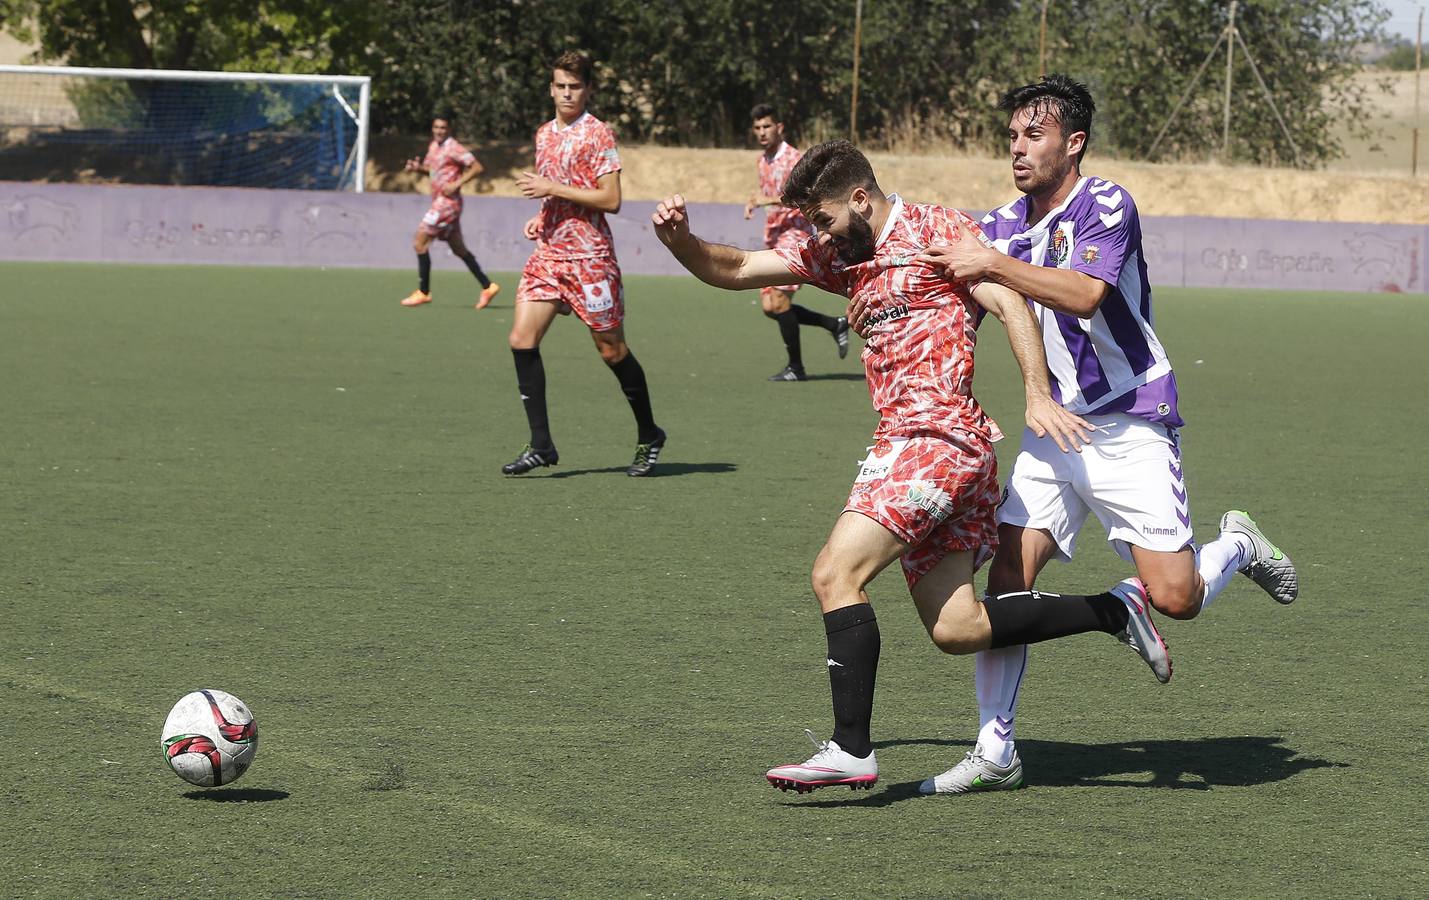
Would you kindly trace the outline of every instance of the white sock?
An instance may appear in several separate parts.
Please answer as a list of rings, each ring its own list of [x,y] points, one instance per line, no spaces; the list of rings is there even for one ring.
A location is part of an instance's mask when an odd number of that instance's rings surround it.
[[[1222,534],[1215,540],[1201,547],[1196,556],[1198,570],[1206,585],[1205,593],[1201,606],[1202,611],[1209,607],[1214,599],[1226,586],[1237,571],[1249,562],[1253,553],[1253,547],[1249,538],[1241,534],[1232,532]]]
[[[980,721],[978,742],[985,758],[996,765],[1005,766],[1010,762],[1014,749],[1014,721],[1019,692],[1027,661],[1027,645],[979,651],[975,656],[975,679]]]

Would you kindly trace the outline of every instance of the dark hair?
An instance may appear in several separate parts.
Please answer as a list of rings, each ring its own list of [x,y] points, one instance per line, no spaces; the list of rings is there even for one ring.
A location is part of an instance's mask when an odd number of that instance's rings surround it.
[[[593,64],[589,57],[577,51],[565,51],[552,62],[550,68],[554,70],[562,70],[577,76],[585,86],[592,85],[592,78]]]
[[[764,118],[769,118],[778,123],[779,119],[775,107],[767,103],[760,103],[753,107],[750,114],[752,121],[757,121]]]
[[[1095,104],[1086,85],[1060,74],[1049,74],[1037,83],[1021,86],[1008,91],[1002,98],[997,108],[1010,115],[1030,107],[1039,112],[1051,112],[1058,121],[1065,136],[1078,131],[1086,133],[1086,139],[1076,159],[1079,165],[1092,136],[1092,119],[1095,112]]]
[[[455,124],[455,112],[449,108],[443,108],[436,111],[432,116],[432,121],[442,120],[448,123],[449,128],[454,128]]]
[[[810,148],[795,166],[785,183],[781,200],[783,205],[800,209],[807,209],[831,200],[842,200],[857,187],[878,191],[878,186],[869,160],[852,144],[844,139],[822,143]]]

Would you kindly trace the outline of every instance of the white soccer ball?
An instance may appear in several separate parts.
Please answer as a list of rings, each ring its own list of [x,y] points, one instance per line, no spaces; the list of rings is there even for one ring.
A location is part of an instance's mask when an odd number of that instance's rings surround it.
[[[241,700],[221,690],[205,689],[187,694],[176,703],[164,723],[161,741],[167,763],[178,776],[189,783],[204,787],[226,785],[238,779],[254,760],[257,747],[257,725],[251,712]]]

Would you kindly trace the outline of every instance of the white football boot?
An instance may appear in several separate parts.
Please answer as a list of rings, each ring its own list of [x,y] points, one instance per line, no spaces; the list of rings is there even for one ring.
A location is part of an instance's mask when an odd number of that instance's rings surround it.
[[[1248,538],[1253,548],[1251,560],[1238,571],[1254,581],[1280,604],[1290,604],[1298,597],[1298,574],[1292,561],[1275,545],[1269,541],[1251,518],[1243,511],[1232,510],[1225,513],[1220,522],[1220,531],[1242,534]]]
[[[872,751],[866,758],[858,758],[846,752],[834,741],[820,742],[811,731],[806,729],[805,734],[817,749],[816,753],[803,763],[780,766],[769,770],[765,776],[770,783],[782,791],[792,789],[799,793],[805,793],[825,786],[846,785],[855,790],[871,788],[878,778],[876,756]]]
[[[1167,684],[1172,676],[1172,665],[1166,645],[1150,616],[1150,605],[1145,587],[1138,578],[1129,578],[1112,587],[1110,592],[1123,600],[1127,607],[1129,615],[1126,628],[1115,636],[1119,641],[1135,650],[1148,665],[1159,682]]]
[[[1022,762],[1015,749],[1008,766],[996,766],[982,755],[982,749],[979,744],[955,766],[939,775],[924,780],[919,787],[919,792],[923,795],[1013,790],[1024,787]]]

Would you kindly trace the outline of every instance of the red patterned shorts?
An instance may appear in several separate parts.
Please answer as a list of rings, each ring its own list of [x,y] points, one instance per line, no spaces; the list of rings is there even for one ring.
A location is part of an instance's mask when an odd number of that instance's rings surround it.
[[[450,240],[453,235],[461,236],[460,218],[463,205],[454,198],[439,196],[434,198],[428,211],[424,214],[419,227],[424,234],[443,240]]]
[[[541,258],[534,255],[525,264],[514,302],[548,302],[569,307],[593,332],[613,331],[623,323],[623,289],[619,264],[614,256],[565,260]]]
[[[862,464],[844,510],[859,513],[872,519],[912,546],[902,557],[902,567],[910,589],[951,552],[972,551],[976,568],[991,558],[997,544],[995,510],[999,500],[996,456],[989,441],[971,432],[960,431],[950,435],[924,435],[879,439]]]

